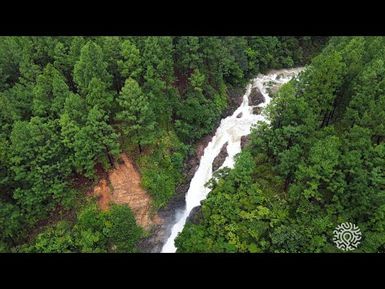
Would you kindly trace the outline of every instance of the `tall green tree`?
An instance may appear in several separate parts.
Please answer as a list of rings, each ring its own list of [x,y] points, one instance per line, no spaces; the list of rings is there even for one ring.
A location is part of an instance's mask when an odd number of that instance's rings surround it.
[[[68,157],[68,152],[62,143],[60,134],[58,132],[58,121],[46,121],[39,117],[33,117],[30,122],[17,121],[14,126],[11,135],[11,145],[10,156],[11,168],[14,174],[14,179],[18,185],[13,193],[13,197],[21,207],[25,211],[32,216],[31,221],[35,221],[34,217],[44,216],[55,203],[59,202],[67,197],[66,193],[67,179],[70,173],[70,165]]]
[[[48,64],[41,75],[38,76],[34,89],[33,108],[33,112],[35,116],[41,116],[43,117],[48,116],[55,117],[59,115],[63,110],[65,100],[69,96],[70,92],[64,78],[59,71],[56,70],[52,64]]]
[[[77,125],[69,124],[70,128],[69,130],[74,132],[75,136],[74,142],[71,145],[75,151],[74,158],[75,164],[78,170],[83,173],[88,177],[95,177],[95,166],[97,163],[101,163],[105,169],[113,165],[115,159],[117,158],[120,151],[120,147],[118,141],[118,137],[111,126],[107,123],[108,117],[104,111],[97,106],[94,106],[89,112],[84,126],[80,128],[76,128]]]
[[[104,55],[101,47],[97,44],[92,41],[88,41],[81,49],[80,58],[76,63],[74,67],[74,79],[81,93],[88,93],[89,85],[94,77],[99,78],[100,82],[101,81],[105,83],[109,89],[111,85],[111,76],[107,70],[107,64],[104,58]]]
[[[142,71],[141,62],[141,57],[139,49],[128,39],[121,42],[121,47],[120,54],[122,59],[118,59],[117,63],[123,79],[132,78],[137,81]]]
[[[148,99],[142,91],[137,82],[130,78],[127,79],[123,88],[118,97],[118,102],[120,106],[120,110],[116,115],[116,120],[122,123],[121,125],[124,135],[128,138],[131,143],[137,144],[140,152],[142,152],[142,146],[154,142],[154,122]]]

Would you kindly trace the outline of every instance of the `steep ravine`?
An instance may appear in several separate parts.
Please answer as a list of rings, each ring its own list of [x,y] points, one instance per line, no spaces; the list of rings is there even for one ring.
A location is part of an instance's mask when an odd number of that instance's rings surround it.
[[[224,154],[224,145],[226,150],[226,157],[223,163],[218,169],[225,167],[233,168],[234,164],[234,158],[241,150],[242,146],[245,142],[245,137],[250,133],[251,127],[259,121],[267,121],[264,115],[255,113],[261,113],[264,107],[268,105],[271,99],[268,92],[272,87],[276,90],[278,86],[290,80],[300,72],[303,68],[297,68],[272,71],[265,75],[260,74],[257,78],[253,79],[247,87],[240,106],[229,116],[221,120],[221,122],[210,142],[206,146],[199,162],[199,166],[191,180],[190,185],[185,198],[185,206],[183,210],[177,210],[175,214],[174,223],[171,229],[171,234],[165,232],[169,237],[160,252],[175,252],[176,248],[173,241],[182,230],[187,220],[195,220],[194,216],[190,216],[190,213],[196,214],[200,212],[199,208],[201,201],[206,198],[210,190],[205,185],[212,177],[214,161],[218,160],[218,155]]]
[[[184,163],[183,174],[185,177],[182,183],[177,187],[175,195],[166,206],[158,211],[157,216],[163,221],[157,225],[153,226],[152,230],[147,238],[143,239],[139,244],[139,250],[142,252],[148,252],[159,253],[168,237],[171,233],[171,228],[177,218],[179,213],[185,209],[186,202],[185,201],[185,196],[190,186],[190,183],[195,173],[199,166],[200,159],[204,152],[204,150],[211,141],[217,127],[219,126],[221,119],[215,124],[215,129],[209,134],[205,136],[196,143],[193,156],[192,154]],[[229,106],[223,114],[222,119],[227,117],[232,114],[242,102],[245,89],[241,88],[236,89],[231,89],[228,91],[229,99]]]
[[[148,236],[140,242],[139,247],[140,252],[175,252],[174,239],[183,228],[186,221],[197,222],[200,217],[200,202],[205,199],[210,190],[203,185],[212,177],[215,171],[223,167],[233,168],[235,155],[239,153],[247,142],[251,127],[259,121],[267,121],[262,113],[263,108],[270,103],[269,93],[277,90],[279,86],[288,81],[300,72],[301,68],[283,70],[276,70],[264,75],[260,75],[251,81],[249,85],[243,90],[234,90],[229,92],[229,107],[222,118],[218,123],[216,130],[204,137],[196,144],[194,153],[185,163],[183,171],[185,179],[177,188],[174,196],[167,206],[157,211],[156,222],[152,222]]]

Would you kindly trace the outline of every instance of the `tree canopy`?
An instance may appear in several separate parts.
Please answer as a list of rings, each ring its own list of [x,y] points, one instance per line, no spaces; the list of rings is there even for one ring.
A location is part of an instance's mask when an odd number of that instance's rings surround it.
[[[243,87],[251,77],[270,68],[289,67],[307,62],[327,39],[316,37],[202,37],[191,36],[163,37],[79,37],[0,37],[0,251],[64,252],[71,251],[88,252],[133,251],[140,235],[128,208],[118,206],[105,213],[93,207],[86,205],[88,198],[84,192],[96,183],[97,179],[117,162],[122,151],[128,153],[139,166],[144,187],[154,199],[154,210],[167,205],[184,177],[182,173],[184,161],[191,155],[193,146],[200,138],[212,131],[228,107],[230,100],[228,93],[230,89]],[[365,72],[355,82],[357,104],[352,102],[346,111],[353,111],[345,122],[354,121],[355,125],[370,131],[368,137],[379,144],[383,142],[384,130],[381,121],[382,111],[375,105],[377,100],[383,102],[380,85],[372,102],[365,106],[365,111],[357,111],[360,95],[364,90],[365,79],[381,77],[382,62],[370,62],[375,72]],[[331,85],[321,86],[325,90],[318,100],[325,102],[326,126],[333,117],[333,97],[350,69],[360,72],[359,66],[370,58],[357,58],[358,52],[336,55],[322,71],[333,69],[333,73],[325,76],[326,80],[333,75],[335,79]],[[370,174],[371,182],[378,182],[380,172],[377,167],[380,163],[382,150],[374,147],[370,154],[378,157]],[[377,52],[382,43],[373,43],[367,48],[360,39],[363,51]],[[303,107],[299,109],[305,115],[309,93],[303,96]],[[355,167],[357,175],[363,169],[364,163]],[[348,159],[360,158],[353,153]],[[286,159],[296,156],[294,150]],[[321,186],[326,181],[315,179]],[[291,168],[293,177],[297,173]],[[333,67],[335,60],[340,64]],[[332,45],[342,46],[337,42]]]

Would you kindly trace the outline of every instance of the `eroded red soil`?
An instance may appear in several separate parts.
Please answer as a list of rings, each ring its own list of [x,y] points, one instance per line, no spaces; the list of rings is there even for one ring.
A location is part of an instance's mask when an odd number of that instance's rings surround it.
[[[98,197],[98,204],[102,210],[108,210],[110,203],[123,204],[127,204],[131,209],[135,217],[137,224],[146,229],[149,229],[152,225],[161,223],[161,219],[157,215],[151,216],[151,204],[152,200],[148,193],[142,188],[140,175],[137,169],[135,168],[134,163],[126,154],[122,154],[121,157],[122,162],[116,165],[108,174],[108,178],[102,178],[94,188],[92,194]]]

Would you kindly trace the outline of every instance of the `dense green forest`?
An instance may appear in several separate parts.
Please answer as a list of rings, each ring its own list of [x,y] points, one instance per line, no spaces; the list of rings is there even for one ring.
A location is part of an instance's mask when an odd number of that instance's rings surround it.
[[[115,205],[107,212],[100,211],[92,198],[85,197],[85,191],[96,182],[102,172],[110,169],[122,151],[127,152],[139,164],[143,185],[154,199],[155,210],[164,206],[174,194],[176,186],[183,180],[182,167],[195,142],[212,131],[229,104],[228,89],[243,87],[252,76],[271,68],[290,67],[307,63],[311,57],[326,41],[325,37],[0,37],[0,252],[136,252],[136,242],[145,234],[136,224],[132,213],[127,206]],[[240,158],[237,168],[232,174],[248,175],[247,182],[256,191],[246,190],[249,195],[261,190],[249,177],[262,167],[253,164],[257,151],[260,164],[274,159],[269,170],[274,170],[273,178],[281,178],[287,175],[290,191],[280,192],[276,204],[281,204],[279,224],[282,233],[276,232],[276,247],[289,245],[282,230],[288,208],[281,194],[287,194],[293,201],[308,181],[296,181],[302,177],[291,165],[291,160],[309,149],[309,141],[321,133],[334,141],[327,144],[334,158],[326,165],[334,175],[318,177],[316,166],[308,195],[319,206],[326,206],[315,185],[326,189],[328,178],[332,178],[341,192],[346,184],[340,184],[347,172],[373,184],[369,186],[356,179],[350,186],[352,197],[338,202],[353,202],[361,204],[351,214],[376,214],[381,220],[381,211],[361,211],[363,205],[378,207],[380,203],[371,197],[380,176],[382,130],[377,124],[382,113],[374,102],[380,96],[381,86],[375,89],[363,80],[381,77],[382,62],[374,53],[380,54],[381,39],[370,42],[357,38],[357,44],[344,45],[348,40],[332,42],[340,52],[325,53],[315,62],[313,74],[306,74],[312,91],[322,89],[320,94],[310,102],[311,91],[301,92],[301,102],[288,102],[294,107],[285,109],[285,114],[279,114],[279,104],[272,113],[275,117],[274,130],[260,129],[255,135],[253,145]],[[205,234],[191,246],[186,245],[191,241],[180,241],[180,247],[195,251],[209,250],[220,251],[225,227],[217,222],[189,228],[190,233],[211,226]],[[338,88],[339,102],[349,102],[354,87],[357,96],[349,107],[349,116],[338,122],[345,111],[338,111],[325,119],[321,131],[310,126],[313,115],[325,115],[333,107],[334,93]],[[229,250],[247,250],[255,240],[258,250],[270,248],[257,236],[253,237],[246,234],[244,240],[238,240]],[[206,203],[204,208],[216,208],[212,203],[215,198],[222,198],[225,185],[219,185]],[[293,99],[299,97],[294,92],[295,83],[281,91],[282,98]],[[373,94],[373,103],[361,99],[366,88]],[[294,137],[296,145],[285,153],[281,149]],[[310,111],[307,106],[316,107],[318,103],[325,111]],[[254,200],[246,207],[248,213],[254,212]],[[319,161],[317,146],[311,161]],[[230,210],[219,213],[224,218],[230,218]],[[231,208],[233,204],[221,199],[225,208]],[[335,73],[322,74],[330,65]],[[350,134],[346,129],[353,121],[355,125]],[[303,163],[302,170],[317,163]],[[287,129],[284,123],[298,121]],[[362,105],[366,107],[369,115],[363,115]],[[338,133],[340,122],[345,136]],[[319,84],[317,77],[321,77],[327,83]],[[263,226],[268,223],[254,222],[255,226]],[[213,227],[222,229],[217,233],[212,233]],[[347,167],[336,169],[337,162]],[[371,171],[365,171],[365,165],[370,165]],[[230,176],[225,179],[227,184],[231,184]],[[323,214],[323,208],[313,214]],[[300,208],[308,210],[306,203]],[[366,198],[364,205],[359,198]],[[268,201],[261,199],[261,206]],[[360,191],[360,197],[352,192]],[[342,192],[339,198],[347,198]],[[371,66],[363,66],[370,61]]]
[[[271,125],[262,124],[253,130],[248,147],[239,154],[234,171],[223,170],[209,184],[213,189],[203,203],[201,220],[197,223],[188,223],[176,241],[178,252],[338,252],[332,241],[334,227],[343,222],[352,222],[362,230],[362,241],[356,252],[385,252],[385,56],[385,37],[333,37],[321,53],[311,61],[311,65],[295,79],[282,87],[274,97],[268,112]]]

